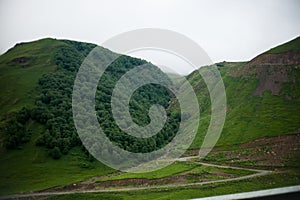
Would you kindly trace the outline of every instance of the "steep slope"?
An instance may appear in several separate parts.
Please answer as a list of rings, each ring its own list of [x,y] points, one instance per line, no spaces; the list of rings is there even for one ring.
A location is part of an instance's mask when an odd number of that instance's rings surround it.
[[[76,73],[83,59],[95,45],[65,40],[44,39],[39,41],[17,45],[0,57],[0,104],[1,145],[0,152],[0,194],[43,189],[55,186],[73,183],[89,177],[103,175],[114,171],[94,160],[81,145],[73,125],[71,107],[71,98],[73,83]],[[227,97],[227,114],[225,126],[217,146],[227,146],[238,145],[260,138],[282,135],[299,134],[300,130],[300,78],[299,55],[299,38],[280,46],[258,56],[249,62],[231,63],[225,62],[217,64],[224,81]],[[102,78],[96,96],[97,105],[96,109],[99,121],[103,126],[107,127],[106,133],[110,139],[122,147],[133,152],[137,151],[148,152],[165,145],[173,136],[174,131],[178,126],[180,115],[176,109],[170,111],[168,127],[156,138],[141,141],[125,136],[111,119],[110,98],[114,84],[126,72],[136,66],[147,63],[145,61],[125,56],[113,63]],[[172,96],[169,91],[158,86],[150,85],[141,88],[134,94],[131,103],[131,113],[136,123],[143,125],[149,123],[149,116],[145,115],[151,105],[158,102],[167,108]],[[204,82],[198,73],[194,72],[187,77],[194,88],[200,103],[201,117],[199,130],[191,149],[199,149],[206,130],[210,122],[210,100]],[[108,50],[102,49],[109,54],[114,54]]]
[[[61,41],[50,39],[43,39],[35,42],[17,44],[15,47],[9,50],[4,54],[0,56],[0,83],[1,87],[0,94],[0,107],[1,119],[5,118],[10,112],[19,110],[24,105],[30,106],[34,104],[34,98],[36,94],[36,89],[38,81],[42,74],[54,71],[56,68],[54,57],[58,48],[67,45]]]
[[[254,92],[254,95],[262,96],[265,91],[270,90],[273,95],[279,95],[284,83],[291,82],[295,83],[297,81],[297,70],[300,65],[300,38],[296,38],[296,39],[272,49],[256,57],[249,62],[244,67],[240,68],[236,68],[230,71],[229,74],[230,76],[241,77],[250,76],[248,77],[254,76],[258,77],[259,81],[259,85]],[[297,91],[293,91],[293,94],[289,94],[291,95],[296,95],[300,93]],[[286,92],[286,97],[290,99],[291,98]]]
[[[82,145],[74,126],[71,101],[73,86],[76,74],[84,58],[96,45],[64,40],[44,39],[39,41],[18,45],[9,51],[1,57],[3,81],[7,82],[12,78],[15,84],[24,81],[22,86],[11,84],[4,89],[2,98],[8,100],[3,102],[3,107],[0,133],[1,139],[1,155],[0,162],[1,192],[8,192],[48,187],[58,184],[64,184],[88,177],[92,174],[101,175],[113,171],[92,158]],[[158,134],[152,137],[144,139],[136,139],[123,133],[114,122],[110,106],[112,93],[114,86],[121,76],[134,67],[148,62],[127,56],[120,56],[107,69],[100,79],[96,95],[96,110],[99,122],[103,127],[104,132],[113,142],[127,150],[134,152],[138,151],[145,152],[151,151],[165,145],[168,141],[174,137],[175,130],[178,126],[180,115],[171,110],[167,111],[168,120],[163,130]],[[130,113],[137,124],[144,125],[149,123],[150,117],[144,114],[153,104],[158,103],[167,108],[171,97],[170,91],[158,85],[151,84],[140,88],[134,93],[130,102]],[[37,184],[22,185],[26,177],[37,173],[34,180]],[[77,177],[67,177],[64,167],[76,172],[81,170]],[[148,68],[153,68],[158,76],[165,76],[157,67],[148,63]],[[23,93],[19,92],[9,96],[9,91],[32,91],[31,96],[27,96]],[[100,47],[101,52],[108,56],[117,54]],[[48,169],[52,172],[47,174],[41,172]],[[55,161],[51,159],[61,159],[54,167]],[[43,184],[39,184],[42,179],[48,180]],[[18,73],[23,73],[21,77],[15,77]],[[10,178],[13,174],[18,176],[14,178]],[[39,72],[34,75],[34,69]],[[49,64],[50,71],[46,69]],[[70,158],[72,162],[66,163]],[[11,101],[15,98],[19,101]],[[56,170],[56,176],[52,175]],[[31,82],[28,85],[25,81]],[[18,151],[15,149],[23,149]]]
[[[96,45],[62,40],[57,40],[48,38],[32,42],[18,44],[3,55],[0,56],[1,86],[1,110],[0,114],[1,118],[0,135],[1,142],[0,149],[0,194],[42,189],[62,184],[69,184],[87,178],[96,174],[101,175],[113,171],[99,162],[90,162],[88,156],[81,150],[80,146],[74,147],[68,154],[58,161],[52,159],[48,154],[48,150],[43,147],[36,146],[36,141],[39,136],[44,133],[46,129],[46,125],[31,117],[32,112],[28,112],[37,107],[37,100],[41,94],[42,90],[40,83],[41,78],[46,74],[51,77],[62,76],[63,70],[59,69],[60,58],[71,55],[63,51],[68,50],[74,54],[76,58],[81,59]],[[66,62],[66,67],[69,67],[70,62]],[[7,146],[8,141],[11,145]]]
[[[292,41],[272,49],[258,56],[246,63],[221,63],[217,65],[222,75],[226,90],[227,98],[227,115],[225,124],[218,146],[239,144],[251,141],[259,138],[289,134],[295,134],[300,133],[300,60],[299,44],[300,38],[297,38]],[[191,83],[199,94],[200,102],[210,102],[205,98],[207,91],[198,88],[205,88],[205,84],[199,75],[195,72],[188,76]],[[209,121],[209,107],[203,107],[203,125],[198,132],[198,139],[191,148],[199,148],[203,134]]]
[[[298,52],[299,54],[300,50],[300,38],[298,37],[294,39],[281,45],[275,47],[264,53],[269,54],[275,54],[282,53],[290,51]]]

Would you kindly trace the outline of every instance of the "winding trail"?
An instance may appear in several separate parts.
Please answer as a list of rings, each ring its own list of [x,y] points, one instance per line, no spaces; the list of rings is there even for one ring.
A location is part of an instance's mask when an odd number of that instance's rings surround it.
[[[37,192],[21,194],[17,194],[2,196],[0,196],[0,199],[15,199],[32,197],[51,196],[71,194],[88,193],[102,193],[113,192],[132,191],[152,189],[161,189],[181,187],[194,186],[198,186],[216,183],[219,183],[233,181],[248,179],[256,177],[263,176],[274,172],[272,171],[247,168],[228,166],[219,165],[200,162],[196,162],[203,165],[221,168],[225,168],[238,169],[246,170],[256,172],[255,174],[248,175],[239,177],[223,179],[221,180],[216,180],[200,182],[190,183],[174,184],[147,186],[136,187],[116,188],[99,189],[89,190],[80,190],[64,191],[42,192]],[[194,156],[190,157],[185,157],[176,159],[176,161],[180,161],[184,162],[189,160],[190,159],[198,158],[197,156]]]

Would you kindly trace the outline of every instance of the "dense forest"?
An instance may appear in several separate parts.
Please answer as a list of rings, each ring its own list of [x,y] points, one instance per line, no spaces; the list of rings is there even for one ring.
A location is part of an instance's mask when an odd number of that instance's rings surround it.
[[[28,51],[22,44],[18,45],[2,57],[3,72],[7,73],[11,70],[12,75],[7,77],[3,83],[10,83],[11,78],[18,77],[15,73],[32,68],[33,72],[41,69],[43,74],[34,89],[34,94],[30,98],[35,100],[35,103],[21,102],[16,106],[23,105],[15,109],[15,99],[25,98],[24,94],[18,91],[18,95],[3,94],[2,101],[7,110],[3,110],[1,132],[6,133],[1,142],[8,149],[20,149],[29,141],[35,141],[36,145],[44,147],[50,156],[56,159],[69,152],[73,147],[80,146],[87,156],[91,157],[82,145],[75,128],[72,115],[72,94],[75,77],[78,70],[84,59],[96,45],[64,40],[55,41],[47,39],[36,43],[29,43]],[[300,38],[296,39],[276,48],[275,54],[263,54],[249,62],[232,63],[228,62],[218,63],[217,66],[222,76],[226,90],[227,102],[226,122],[217,145],[236,145],[264,137],[299,133],[299,65],[298,60],[294,58],[297,54]],[[127,134],[120,129],[114,121],[111,109],[111,97],[113,89],[121,76],[136,67],[147,63],[146,61],[126,56],[119,56],[106,70],[99,81],[98,88],[95,96],[96,104],[95,108],[99,122],[105,134],[118,146],[131,152],[150,152],[165,146],[174,136],[178,129],[181,114],[176,104],[174,96],[167,88],[153,84],[145,85],[134,92],[130,101],[130,114],[134,122],[140,126],[144,126],[150,123],[149,108],[155,104],[159,104],[166,108],[168,119],[160,133],[146,139],[137,138]],[[201,116],[196,137],[189,149],[199,149],[210,123],[210,99],[206,85],[199,73],[195,71],[186,77],[194,89],[198,99]],[[35,73],[23,79],[18,86],[29,84]],[[30,126],[33,122],[41,124],[43,128],[39,130],[32,130],[36,125]],[[273,57],[275,64],[265,63],[265,57]],[[54,65],[50,72],[44,72],[44,67],[49,64]],[[276,94],[268,88],[270,84],[278,90]],[[37,47],[41,48],[37,57],[33,56]],[[16,86],[8,89],[2,84],[5,92],[13,90]],[[278,58],[281,54],[287,56],[286,61]],[[256,95],[257,88],[261,89],[262,96]],[[37,66],[37,68],[29,67],[31,61]],[[280,60],[292,64],[277,64]],[[47,47],[52,46],[56,47],[47,52]],[[157,68],[157,74],[163,73]],[[10,104],[6,103],[6,98],[10,100]],[[44,43],[43,49],[39,43]],[[107,50],[104,52],[114,54]],[[43,65],[48,60],[52,61]],[[205,66],[200,69],[205,70]],[[13,105],[8,110],[9,105]],[[22,56],[20,60],[20,51]]]
[[[27,128],[26,124],[32,120],[44,125],[45,129],[36,140],[36,146],[44,146],[50,156],[55,159],[59,159],[63,154],[67,154],[71,148],[78,146],[82,146],[82,150],[88,154],[88,153],[82,145],[75,128],[72,115],[72,91],[76,74],[82,62],[95,45],[71,41],[63,41],[69,45],[58,49],[55,55],[55,60],[57,68],[54,72],[44,74],[39,80],[38,89],[39,94],[36,98],[34,108],[25,107],[15,114],[6,127],[5,146],[9,149],[14,149],[19,148],[25,143],[29,141],[31,136],[31,130]],[[111,141],[125,150],[132,152],[150,152],[159,149],[169,143],[175,135],[179,127],[181,117],[180,113],[174,111],[176,106],[170,107],[170,103],[173,96],[170,90],[162,86],[154,84],[144,85],[135,91],[130,101],[129,110],[134,122],[140,126],[144,126],[151,122],[147,113],[153,104],[161,104],[167,111],[167,122],[162,130],[157,134],[148,138],[139,138],[129,135],[122,131],[114,121],[111,109],[111,98],[114,86],[123,74],[137,66],[148,63],[146,61],[126,56],[121,56],[107,68],[99,83],[95,97],[96,101],[96,109],[98,120],[104,132]],[[156,70],[159,75],[164,76],[164,73],[152,64],[148,64]]]

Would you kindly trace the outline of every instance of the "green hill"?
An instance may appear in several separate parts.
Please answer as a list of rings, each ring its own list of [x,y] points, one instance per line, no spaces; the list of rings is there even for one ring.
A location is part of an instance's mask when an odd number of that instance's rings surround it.
[[[71,108],[71,98],[74,79],[77,71],[84,58],[96,45],[65,40],[57,40],[48,38],[32,42],[18,44],[0,57],[0,137],[1,141],[0,154],[0,194],[5,194],[26,191],[39,190],[56,186],[70,184],[90,177],[103,175],[113,172],[113,170],[94,160],[81,144],[74,127]],[[225,125],[220,139],[216,145],[221,146],[228,146],[237,145],[260,138],[300,133],[300,81],[299,38],[296,39],[272,49],[248,62],[231,63],[225,62],[217,64],[225,85],[227,100],[227,113]],[[106,127],[105,134],[121,147],[133,152],[139,151],[149,152],[165,145],[174,137],[179,121],[178,105],[174,106],[170,91],[156,85],[148,85],[139,89],[132,97],[130,111],[134,121],[142,126],[146,125],[150,119],[145,114],[153,103],[159,103],[168,109],[169,122],[158,136],[152,137],[148,140],[137,140],[124,134],[113,121],[110,109],[110,99],[114,85],[123,74],[136,66],[147,63],[146,61],[121,55],[108,69],[102,78],[96,94],[96,110],[100,124]],[[210,122],[210,102],[204,81],[196,71],[187,76],[197,95],[200,104],[201,118],[197,136],[190,149],[199,149],[205,133]],[[115,53],[103,48],[103,52],[113,55]],[[205,70],[208,66],[199,70]]]
[[[216,64],[222,76],[225,86],[227,101],[227,107],[226,120],[223,131],[217,145],[220,146],[227,146],[245,143],[259,138],[290,134],[300,134],[300,51],[298,51],[300,47],[300,36],[298,38],[274,48],[256,57],[248,62],[224,62]],[[210,100],[207,98],[208,94],[203,80],[197,72],[193,72],[187,78],[194,87],[199,99],[201,105],[202,115],[201,125],[198,131],[198,137],[190,149],[196,149],[200,146],[206,129],[210,121]]]
[[[50,72],[56,69],[54,58],[53,58],[58,48],[65,45],[63,42],[51,39],[45,39],[34,42],[18,44],[0,57],[0,82],[1,86],[0,95],[0,109],[2,118],[11,112],[19,110],[23,105],[32,106],[34,102],[34,98],[37,94],[36,89],[38,81],[42,74]]]
[[[265,53],[271,54],[275,53],[275,54],[279,53],[283,53],[289,51],[294,51],[299,53],[300,51],[300,37],[298,37],[288,42],[271,49]]]
[[[17,44],[16,46],[0,56],[0,69],[1,83],[0,97],[1,107],[0,122],[1,126],[0,131],[1,144],[0,151],[1,156],[0,161],[0,194],[24,191],[28,191],[72,183],[97,174],[101,175],[113,171],[98,162],[91,163],[80,147],[75,147],[65,156],[58,161],[48,156],[48,152],[42,147],[36,146],[36,139],[46,130],[46,126],[30,118],[23,121],[23,124],[14,119],[19,116],[22,110],[29,110],[36,107],[36,101],[41,92],[39,81],[44,74],[56,74],[58,70],[57,59],[61,53],[62,49],[70,49],[77,54],[78,57],[83,57],[86,53],[78,51],[72,42],[52,39],[48,38],[33,42]],[[8,136],[6,132],[11,132],[13,137],[11,140],[15,146],[14,150],[5,148]],[[94,45],[82,43],[83,46],[87,46],[94,47]]]
[[[266,72],[263,83],[261,83],[260,74],[243,72],[243,74],[236,75],[239,69],[246,68],[247,63],[225,63],[223,67],[218,67],[223,77],[227,98],[227,108],[225,124],[220,138],[216,146],[228,146],[240,144],[254,140],[259,138],[276,136],[280,135],[300,133],[300,94],[299,90],[300,82],[300,72],[299,65],[291,65],[287,66],[283,65],[275,66],[260,66],[257,68],[264,68]],[[202,113],[197,137],[190,149],[198,149],[201,145],[203,137],[210,121],[210,100],[207,98],[208,92],[205,88],[205,84],[198,73],[195,72],[188,77],[190,83],[194,86],[200,102],[202,102],[201,107]],[[273,78],[286,72],[287,80]],[[280,89],[277,94],[271,91],[280,85]],[[258,87],[261,91],[262,96],[256,93]],[[269,86],[273,84],[274,88],[264,87],[260,85]]]
[[[35,177],[36,184],[29,184],[27,189],[34,188],[50,187],[54,184],[64,184],[68,182],[74,182],[74,177],[78,182],[78,177],[85,178],[92,174],[100,175],[113,171],[94,160],[81,143],[74,126],[71,101],[73,86],[76,74],[84,58],[96,45],[64,40],[44,39],[36,42],[21,44],[10,50],[1,57],[1,68],[3,76],[2,80],[5,86],[1,98],[3,109],[1,113],[1,158],[1,189],[5,192],[10,192],[8,186],[14,188],[10,191],[19,191],[18,186],[27,176],[37,173]],[[163,129],[156,135],[147,139],[137,139],[124,133],[114,122],[110,106],[110,99],[114,86],[121,76],[134,67],[147,63],[146,61],[126,56],[121,56],[112,63],[100,79],[96,96],[96,108],[98,119],[106,135],[114,142],[123,148],[133,152],[148,152],[160,148],[168,143],[174,136],[175,131],[178,127],[180,115],[170,109],[167,113],[169,119]],[[140,88],[134,93],[130,102],[130,111],[134,121],[143,126],[150,122],[149,116],[144,115],[155,102],[167,108],[171,100],[170,91],[158,85],[151,84]],[[72,172],[81,171],[77,176],[67,178],[63,166],[68,167]],[[165,76],[158,68],[148,63],[147,67],[156,70],[156,76]],[[108,56],[116,54],[106,49],[100,48],[103,53]],[[64,159],[72,158],[70,164],[64,163]],[[39,173],[50,168],[53,173]],[[42,179],[49,180],[44,184],[39,184]],[[17,174],[17,179],[11,178],[11,174]],[[22,159],[17,159],[21,154],[23,155]],[[13,168],[12,163],[17,163]],[[57,176],[53,176],[55,170]],[[57,159],[59,164],[55,164]]]

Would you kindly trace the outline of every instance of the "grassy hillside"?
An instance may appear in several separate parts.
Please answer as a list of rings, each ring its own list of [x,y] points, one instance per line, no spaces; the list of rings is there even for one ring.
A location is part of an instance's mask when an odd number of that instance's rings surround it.
[[[76,73],[85,57],[95,46],[91,44],[62,40],[45,39],[39,41],[18,45],[1,56],[3,78],[2,81],[6,83],[1,97],[4,99],[1,114],[2,118],[0,131],[1,139],[1,188],[0,192],[5,193],[45,188],[76,181],[86,178],[91,174],[100,175],[113,171],[93,159],[82,145],[75,129],[73,121],[71,101],[73,85]],[[164,128],[160,133],[148,139],[139,139],[126,135],[120,130],[112,119],[110,104],[110,99],[114,86],[121,76],[134,67],[146,63],[146,61],[126,56],[121,56],[111,64],[101,78],[96,95],[96,109],[99,121],[108,137],[118,145],[133,152],[138,151],[147,152],[165,145],[174,135],[173,129],[178,128],[178,120],[181,116],[171,112],[172,108],[167,112],[169,119]],[[171,96],[168,90],[158,85],[149,85],[139,88],[133,95],[130,104],[130,111],[135,123],[142,125],[148,124],[150,119],[145,113],[156,102],[168,108]],[[78,176],[67,178],[63,165],[72,172],[80,171]],[[28,176],[34,176],[34,183],[22,186]],[[57,169],[53,171],[59,178],[54,178],[53,173],[45,174],[46,168]],[[79,158],[74,160],[71,166],[64,162],[66,158]],[[156,72],[156,76],[164,75],[158,68],[149,64]],[[115,53],[101,47],[104,54],[108,55]],[[78,156],[72,156],[74,151],[79,151]],[[9,84],[10,79],[17,84]],[[40,185],[42,179],[48,180]],[[17,159],[22,155],[24,159]],[[27,95],[30,90],[31,94]]]
[[[44,39],[34,42],[17,44],[15,47],[9,50],[4,54],[0,56],[0,83],[1,87],[0,94],[0,106],[1,120],[8,114],[19,109],[24,106],[31,106],[34,104],[34,100],[37,93],[36,88],[40,77],[44,74],[54,71],[56,68],[54,57],[57,50],[61,47],[67,45],[63,42],[58,40],[48,39]]]
[[[300,37],[298,37],[288,42],[271,49],[265,53],[274,54],[274,53],[276,54],[285,52],[290,51],[300,52]]]
[[[91,162],[79,147],[73,148],[69,153],[58,160],[55,160],[48,156],[44,149],[45,148],[35,146],[35,139],[24,145],[22,150],[15,150],[1,153],[0,163],[0,194],[7,194],[40,190],[57,186],[72,184],[91,177],[104,175],[115,171],[99,162]],[[39,134],[39,131],[44,128],[34,122],[31,127],[34,127],[34,133],[33,138]]]
[[[266,176],[255,178],[249,180],[245,180],[235,181],[228,183],[220,183],[200,186],[196,186],[184,187],[180,189],[176,188],[147,190],[118,192],[104,193],[79,194],[63,195],[49,197],[49,199],[53,200],[68,199],[66,200],[87,199],[111,199],[134,200],[139,199],[143,200],[154,199],[167,200],[172,199],[177,200],[197,198],[213,196],[221,195],[238,193],[242,192],[249,192],[266,189],[282,187],[286,186],[290,186],[299,184],[299,176],[293,173],[289,173],[285,174],[284,173],[280,174],[271,174]]]
[[[224,82],[227,98],[227,107],[226,120],[223,131],[217,145],[220,146],[227,146],[240,144],[264,137],[269,137],[288,134],[295,134],[300,133],[300,71],[299,64],[285,65],[272,65],[261,63],[261,65],[250,65],[247,63],[222,63],[217,65],[222,76]],[[208,93],[203,80],[196,71],[187,77],[195,90],[199,100],[202,112],[197,138],[190,149],[196,149],[200,147],[205,132],[210,122],[210,101],[208,97]],[[299,39],[289,42],[287,46],[296,46],[294,42],[298,43]],[[258,95],[256,91],[259,87],[263,96]],[[278,94],[274,92],[274,88],[278,88]],[[236,75],[237,70],[243,72]]]
[[[0,194],[4,194],[37,190],[74,183],[90,177],[104,175],[114,171],[93,159],[82,146],[74,127],[71,108],[71,99],[73,83],[77,71],[84,58],[95,45],[91,44],[62,40],[44,39],[37,41],[17,45],[4,54],[0,56],[0,137],[1,141],[0,154]],[[232,63],[225,62],[217,64],[225,85],[227,100],[227,113],[225,125],[220,139],[216,145],[229,147],[254,140],[259,138],[300,133],[300,66],[296,64],[273,66],[257,62],[264,73],[260,71],[258,67],[245,62]],[[114,85],[121,76],[129,70],[147,62],[137,59],[124,56],[113,63],[102,78],[96,94],[96,109],[99,122],[108,129],[104,130],[108,137],[120,146],[130,151],[135,151],[149,152],[163,146],[174,137],[180,116],[176,106],[174,110],[169,110],[169,123],[163,131],[156,137],[141,141],[124,135],[112,120],[112,115],[110,111],[110,97]],[[131,103],[131,113],[135,122],[141,125],[149,124],[149,116],[145,114],[152,105],[157,102],[168,108],[172,96],[169,91],[153,84],[139,89],[133,96]],[[196,92],[200,105],[201,118],[197,136],[190,149],[199,149],[210,121],[210,99],[204,82],[198,73],[194,72],[187,77]],[[276,53],[280,58],[280,53],[292,50],[299,52],[299,38],[271,50],[266,53]],[[5,146],[9,137],[10,146]],[[275,92],[269,87],[277,88]],[[162,170],[171,174],[175,172]],[[107,50],[102,50],[108,53],[114,53]]]
[[[38,122],[37,120],[29,119],[24,123],[22,131],[30,131],[29,139],[27,143],[19,145],[17,149],[11,150],[5,148],[4,141],[6,138],[6,130],[10,128],[9,123],[14,120],[19,113],[22,107],[26,106],[29,110],[36,107],[36,102],[37,98],[41,93],[41,89],[39,85],[39,80],[46,74],[59,74],[57,59],[63,49],[71,48],[76,53],[76,49],[74,43],[70,41],[57,40],[48,38],[33,42],[18,44],[0,57],[0,83],[1,87],[0,94],[1,105],[0,110],[1,123],[0,134],[1,141],[0,150],[0,194],[4,194],[41,189],[68,184],[82,180],[92,176],[106,174],[112,172],[113,170],[96,161],[91,161],[90,159],[79,146],[70,150],[69,154],[59,160],[55,160],[48,156],[48,151],[43,148],[36,145],[36,141],[42,133],[46,131],[46,125]],[[77,50],[77,57],[83,57],[78,52]],[[83,54],[89,53],[85,51]]]

